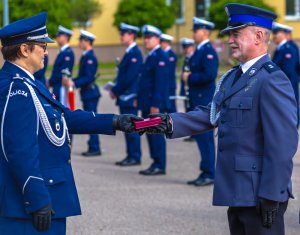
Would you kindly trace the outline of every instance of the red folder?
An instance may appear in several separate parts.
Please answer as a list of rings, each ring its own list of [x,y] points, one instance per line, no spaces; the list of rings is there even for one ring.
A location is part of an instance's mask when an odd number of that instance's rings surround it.
[[[143,128],[156,126],[162,123],[162,121],[160,117],[155,117],[153,118],[149,118],[145,119],[142,121],[135,121],[134,123],[135,129],[141,129]]]

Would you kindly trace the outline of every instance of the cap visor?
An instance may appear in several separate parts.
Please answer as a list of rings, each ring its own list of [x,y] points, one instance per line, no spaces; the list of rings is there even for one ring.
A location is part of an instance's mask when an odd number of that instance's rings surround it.
[[[45,38],[43,38],[35,40],[33,41],[39,42],[50,43],[54,43],[54,40],[50,39],[52,38],[47,37]]]
[[[221,35],[225,35],[229,33],[230,31],[239,29],[244,28],[250,25],[248,24],[242,24],[244,25],[234,26],[229,26],[222,30],[220,32]]]

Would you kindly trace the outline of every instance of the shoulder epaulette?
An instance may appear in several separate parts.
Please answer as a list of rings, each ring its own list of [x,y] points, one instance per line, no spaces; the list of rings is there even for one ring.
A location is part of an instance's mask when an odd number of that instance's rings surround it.
[[[11,79],[16,80],[23,80],[25,79],[18,74],[17,74]]]
[[[271,61],[266,62],[263,66],[269,73],[272,73],[276,71],[280,70],[280,69],[276,64]]]

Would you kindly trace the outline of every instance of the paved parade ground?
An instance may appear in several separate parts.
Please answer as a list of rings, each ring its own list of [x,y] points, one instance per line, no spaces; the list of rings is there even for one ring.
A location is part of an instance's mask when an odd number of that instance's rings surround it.
[[[100,234],[111,235],[147,235],[168,235],[178,234],[187,235],[229,235],[229,229],[227,224],[226,207],[215,207],[211,205],[212,199],[212,186],[201,187],[187,186],[186,181],[196,178],[199,173],[199,155],[196,143],[185,142],[181,139],[167,141],[167,174],[163,176],[142,176],[138,174],[139,170],[147,168],[151,162],[149,157],[148,148],[145,136],[142,137],[143,150],[142,165],[124,168],[116,166],[115,162],[125,157],[125,145],[122,132],[114,136],[107,136],[101,135],[102,157],[85,158],[80,155],[87,147],[86,143],[88,136],[75,135],[72,150],[72,162],[82,209],[82,215],[67,219],[67,235],[96,235]],[[286,215],[286,235],[300,235],[300,227],[298,220],[298,216],[300,205],[300,155],[298,150],[294,160],[293,187],[295,199],[290,201]],[[104,113],[117,112],[117,108],[106,92],[102,91],[102,96],[98,110]],[[178,101],[180,111],[182,109],[182,102]],[[77,101],[77,106],[81,106]]]

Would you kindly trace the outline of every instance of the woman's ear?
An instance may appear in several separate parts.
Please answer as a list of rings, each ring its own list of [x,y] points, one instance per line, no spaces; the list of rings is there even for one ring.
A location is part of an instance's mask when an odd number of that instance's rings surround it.
[[[28,45],[26,44],[21,44],[20,49],[20,55],[26,58],[29,56],[30,50]]]

